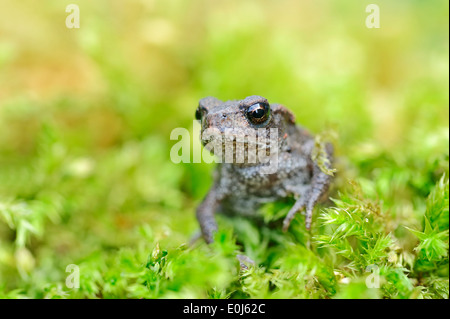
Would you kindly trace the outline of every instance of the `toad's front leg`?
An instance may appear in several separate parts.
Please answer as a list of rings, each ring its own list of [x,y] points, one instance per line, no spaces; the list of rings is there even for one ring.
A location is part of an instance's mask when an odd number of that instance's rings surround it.
[[[197,209],[196,214],[197,219],[200,225],[202,235],[205,240],[208,244],[213,242],[214,233],[217,231],[217,224],[214,216],[218,206],[220,204],[220,200],[217,194],[216,188],[213,186]]]
[[[306,229],[310,230],[312,219],[313,211],[314,207],[328,190],[331,180],[331,176],[322,171],[318,165],[315,162],[313,165],[313,175],[311,183],[311,187],[309,191],[298,199],[294,205],[290,210],[285,218],[283,222],[283,231],[287,231],[288,228],[296,213],[304,209],[306,210],[305,219],[305,223]],[[327,160],[325,164],[328,169],[331,169],[331,163],[332,159],[333,149],[331,144],[326,144],[325,148],[326,152]]]
[[[202,202],[197,209],[196,213],[197,219],[200,225],[202,235],[206,242],[210,245],[214,240],[214,235],[218,228],[215,218],[215,212],[221,201],[221,199],[218,195],[214,186],[208,193]],[[237,258],[239,262],[241,269],[248,269],[248,265],[256,264],[253,260],[246,256],[242,254],[237,254]]]

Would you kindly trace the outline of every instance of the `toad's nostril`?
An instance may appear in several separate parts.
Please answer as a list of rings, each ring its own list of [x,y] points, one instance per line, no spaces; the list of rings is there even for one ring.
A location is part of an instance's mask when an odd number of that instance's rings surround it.
[[[207,128],[211,128],[215,126],[214,123],[214,122],[211,116],[206,116],[205,121],[205,125]]]
[[[227,118],[227,114],[223,113],[225,114],[222,114],[222,118]]]

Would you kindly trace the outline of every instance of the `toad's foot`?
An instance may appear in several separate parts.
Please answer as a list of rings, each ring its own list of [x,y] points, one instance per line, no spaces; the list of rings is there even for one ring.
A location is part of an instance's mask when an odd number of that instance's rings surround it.
[[[282,228],[283,232],[286,232],[288,229],[297,212],[298,212],[304,209],[306,205],[306,202],[305,197],[302,197],[296,201],[294,205],[290,210],[286,216],[283,222],[283,226]]]
[[[239,254],[236,256],[239,261],[240,265],[240,269],[243,270],[247,270],[250,266],[254,266],[256,263],[250,258],[244,255],[240,254]]]

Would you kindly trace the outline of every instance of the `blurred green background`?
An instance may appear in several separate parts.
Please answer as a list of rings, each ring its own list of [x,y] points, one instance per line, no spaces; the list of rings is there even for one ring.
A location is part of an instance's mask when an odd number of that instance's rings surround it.
[[[88,0],[60,1],[2,0],[0,6],[0,296],[50,297],[59,294],[47,292],[64,282],[66,265],[79,263],[93,255],[113,254],[120,249],[147,245],[150,252],[156,242],[165,247],[174,247],[185,243],[198,229],[194,209],[211,185],[212,164],[173,164],[169,158],[170,147],[176,142],[169,139],[171,129],[185,127],[191,130],[195,109],[200,98],[212,95],[222,100],[239,99],[255,94],[285,105],[295,113],[298,122],[315,133],[331,128],[335,133],[338,174],[334,189],[345,187],[347,179],[356,179],[368,195],[380,199],[399,224],[420,227],[426,198],[435,184],[448,169],[448,1],[375,1],[380,8],[380,29],[370,29],[365,26],[367,1],[264,1],[150,0],[134,1]],[[72,2],[80,7],[80,29],[67,29],[65,7]],[[415,243],[407,236],[403,243],[412,250]]]

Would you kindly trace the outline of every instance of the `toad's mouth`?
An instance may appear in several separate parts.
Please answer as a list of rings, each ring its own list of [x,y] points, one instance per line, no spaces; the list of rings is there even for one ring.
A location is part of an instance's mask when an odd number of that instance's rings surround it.
[[[202,143],[206,150],[207,150],[222,160],[222,162],[229,163],[249,163],[247,164],[255,163],[266,162],[268,157],[272,156],[278,152],[278,141],[276,138],[270,139],[256,139],[246,136],[237,138],[220,134],[221,135],[207,136],[202,136]]]

